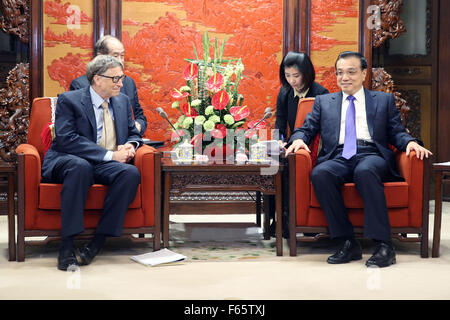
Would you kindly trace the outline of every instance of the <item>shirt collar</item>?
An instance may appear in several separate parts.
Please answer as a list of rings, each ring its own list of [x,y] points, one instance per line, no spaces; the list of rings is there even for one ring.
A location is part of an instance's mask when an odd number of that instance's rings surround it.
[[[354,94],[353,95],[357,101],[361,102],[364,101],[365,98],[364,87],[360,87],[362,88],[359,90]],[[349,95],[343,92],[342,91],[343,95],[343,101],[346,101]]]
[[[92,87],[91,85],[90,88],[90,92],[92,104],[98,109],[105,100],[101,97],[100,96]],[[110,101],[109,97],[106,101],[109,103]]]
[[[294,93],[294,99],[296,96],[300,98],[304,98],[308,92],[309,90],[309,88],[306,89],[306,90],[300,93],[297,90],[293,89]]]

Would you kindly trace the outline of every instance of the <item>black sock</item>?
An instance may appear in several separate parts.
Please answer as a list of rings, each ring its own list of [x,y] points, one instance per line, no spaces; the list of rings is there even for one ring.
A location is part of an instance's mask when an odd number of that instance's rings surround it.
[[[67,237],[63,237],[61,243],[60,247],[60,251],[71,250],[75,249],[74,248],[74,236],[69,236]]]
[[[95,234],[94,238],[92,240],[89,245],[92,248],[96,248],[94,249],[100,250],[103,246],[106,240],[106,235],[102,234]]]
[[[340,236],[342,237],[337,237],[337,239],[343,243],[348,240],[349,241],[353,244],[357,243],[357,242],[354,236]]]

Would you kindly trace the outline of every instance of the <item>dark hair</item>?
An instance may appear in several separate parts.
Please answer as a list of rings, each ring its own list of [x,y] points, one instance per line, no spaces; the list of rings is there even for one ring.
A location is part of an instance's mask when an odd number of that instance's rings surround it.
[[[361,65],[361,69],[364,70],[368,68],[368,64],[367,61],[363,55],[358,52],[348,51],[343,51],[345,52],[341,52],[336,60],[335,65],[335,70],[337,66],[337,62],[341,59],[345,59],[349,57],[355,57],[360,59]]]
[[[279,74],[280,82],[285,88],[290,86],[285,76],[285,68],[291,67],[295,66],[299,71],[302,75],[302,80],[304,84],[304,89],[310,88],[313,83],[315,79],[315,72],[314,67],[308,55],[304,53],[300,52],[296,52],[290,51],[285,56],[282,61],[280,65]]]
[[[99,55],[108,55],[109,53],[109,49],[108,44],[110,40],[114,39],[120,42],[121,41],[117,38],[113,36],[109,35],[106,35],[102,37],[95,43],[94,48],[94,56]]]

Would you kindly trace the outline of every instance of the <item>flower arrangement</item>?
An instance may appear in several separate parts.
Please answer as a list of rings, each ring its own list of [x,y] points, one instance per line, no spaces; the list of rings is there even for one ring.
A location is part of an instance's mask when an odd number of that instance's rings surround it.
[[[172,141],[182,142],[190,142],[194,147],[194,154],[207,154],[210,158],[219,155],[233,155],[236,150],[245,153],[248,149],[248,139],[255,138],[258,129],[265,128],[265,121],[261,122],[252,130],[245,130],[245,124],[250,113],[249,107],[243,103],[245,98],[238,92],[239,83],[243,77],[244,66],[241,59],[223,59],[225,39],[220,47],[216,38],[214,44],[214,56],[210,58],[210,42],[208,32],[203,35],[203,59],[199,59],[195,45],[193,46],[196,59],[185,59],[188,63],[182,74],[188,84],[172,91],[171,95],[175,100],[172,104],[172,108],[178,109],[181,113],[175,125],[179,135],[183,137],[183,141],[180,140],[177,134],[172,134]],[[247,123],[248,128],[252,128],[256,121]]]

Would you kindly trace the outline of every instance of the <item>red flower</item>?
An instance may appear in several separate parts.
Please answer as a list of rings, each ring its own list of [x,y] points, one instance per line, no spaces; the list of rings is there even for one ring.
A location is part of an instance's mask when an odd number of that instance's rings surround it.
[[[226,135],[227,134],[226,130],[226,126],[223,124],[216,124],[215,127],[215,129],[211,130],[211,136],[213,136],[215,138],[223,139]]]
[[[223,76],[219,73],[216,73],[207,81],[206,86],[209,91],[219,91],[224,82]]]
[[[189,96],[189,93],[187,92],[180,92],[179,90],[175,89],[173,89],[175,90],[171,92],[171,96],[176,99],[179,99],[184,98]]]
[[[235,106],[230,108],[230,112],[233,117],[235,121],[239,121],[249,116],[250,112],[249,108],[246,106]]]
[[[228,104],[229,100],[229,96],[226,91],[222,90],[222,91],[216,93],[213,97],[211,101],[211,102],[215,109],[220,110],[224,109],[227,104]]]
[[[191,118],[198,116],[198,114],[196,110],[192,107],[191,107],[189,103],[185,102],[183,102],[181,108],[182,112],[188,117],[192,117]]]
[[[198,67],[196,64],[192,63],[190,63],[185,69],[183,72],[183,76],[185,80],[192,80],[198,77]]]

